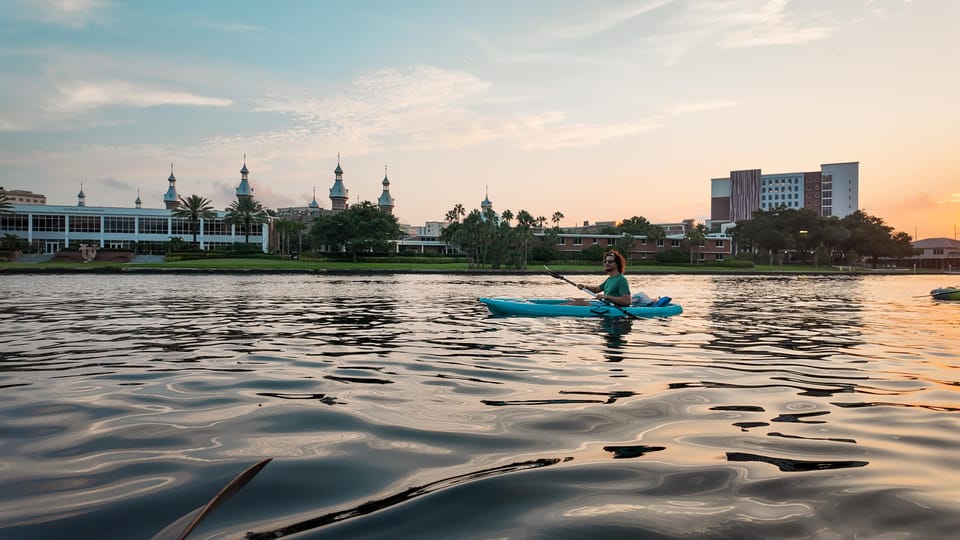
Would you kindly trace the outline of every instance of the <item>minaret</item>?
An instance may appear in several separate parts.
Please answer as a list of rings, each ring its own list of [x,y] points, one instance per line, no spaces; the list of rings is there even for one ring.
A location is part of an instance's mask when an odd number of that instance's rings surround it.
[[[378,208],[383,212],[391,214],[394,207],[394,200],[389,191],[390,182],[387,176],[387,168],[385,165],[385,176],[382,182],[383,190],[378,200]]]
[[[82,180],[81,183],[81,187],[80,191],[77,196],[78,196],[78,201],[77,206],[80,207],[85,207],[85,194],[83,191],[82,184]]]
[[[135,208],[140,209],[142,205],[142,202],[140,196],[140,191],[138,187],[137,199],[136,197],[135,202]]]
[[[340,156],[338,152],[338,164],[335,170],[335,180],[334,185],[330,188],[330,192],[329,196],[331,200],[333,212],[340,212],[347,209],[348,191],[344,186],[342,178],[343,172],[340,165]]]
[[[244,153],[243,166],[241,170],[241,181],[236,190],[236,195],[238,199],[248,198],[252,198],[253,194],[253,190],[250,186],[248,179],[248,174],[249,172],[246,166],[245,159],[245,155]]]
[[[314,186],[313,191],[313,198],[308,205],[310,215],[319,215],[319,204],[316,199],[316,189]]]
[[[176,179],[173,172],[173,165],[171,162],[171,172],[168,178],[169,186],[163,198],[166,209],[172,210],[176,209],[178,205],[178,198],[175,186]]]

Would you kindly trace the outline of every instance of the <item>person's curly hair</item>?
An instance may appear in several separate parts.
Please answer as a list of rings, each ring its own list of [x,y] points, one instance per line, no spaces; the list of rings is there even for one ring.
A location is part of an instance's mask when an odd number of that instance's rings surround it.
[[[618,251],[614,250],[610,250],[605,253],[603,257],[604,259],[608,256],[612,256],[615,258],[619,273],[624,273],[626,265],[626,261],[622,254]]]

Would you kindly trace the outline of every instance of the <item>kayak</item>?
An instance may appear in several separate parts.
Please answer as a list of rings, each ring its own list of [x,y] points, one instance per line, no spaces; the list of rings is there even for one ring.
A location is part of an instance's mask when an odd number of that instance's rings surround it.
[[[960,300],[960,288],[956,287],[941,287],[943,288],[932,289],[930,293],[935,300]]]
[[[593,302],[589,305],[568,305],[569,299],[529,298],[487,298],[483,297],[478,300],[487,306],[494,315],[507,315],[541,317],[556,317],[560,316],[577,317],[628,317],[627,313],[637,317],[656,317],[676,315],[682,313],[682,306],[670,303],[659,306],[637,306],[620,308],[598,302]]]

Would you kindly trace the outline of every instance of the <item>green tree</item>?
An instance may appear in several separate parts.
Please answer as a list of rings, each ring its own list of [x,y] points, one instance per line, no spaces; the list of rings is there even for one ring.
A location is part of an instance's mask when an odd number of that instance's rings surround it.
[[[191,195],[185,199],[180,195],[177,208],[173,210],[172,217],[184,218],[190,220],[193,243],[196,244],[199,227],[199,223],[201,219],[212,219],[216,217],[210,200],[198,195]]]
[[[614,248],[622,254],[626,259],[630,259],[630,256],[635,240],[634,236],[628,233],[623,233],[620,238],[616,242]]]
[[[184,251],[188,248],[188,244],[179,236],[172,236],[167,243],[167,248],[169,252],[175,252]]]
[[[269,216],[265,208],[257,201],[252,197],[244,197],[236,200],[228,207],[225,219],[226,223],[236,226],[242,226],[244,231],[245,240],[245,244],[249,244],[250,231],[252,227],[261,225],[269,220]]]
[[[703,246],[706,240],[707,229],[705,225],[700,223],[693,227],[687,230],[684,237],[684,243],[687,245],[689,253],[689,262],[692,264],[699,261],[694,259],[694,254],[696,250],[697,254]]]
[[[6,233],[0,241],[0,247],[9,250],[21,250],[25,248],[27,244],[26,240],[15,234]]]
[[[850,231],[851,235],[843,245],[847,252],[855,250],[860,256],[869,257],[872,265],[876,266],[878,257],[891,256],[897,254],[896,242],[893,238],[893,228],[885,224],[883,219],[859,210],[839,220],[841,224]]]
[[[463,204],[458,203],[449,211],[448,211],[445,217],[448,222],[459,222],[466,214]]]
[[[450,222],[441,232],[441,239],[448,244],[457,248],[467,257],[468,264],[470,268],[482,267],[483,255],[487,224],[479,210],[473,209],[461,222],[457,221]]]
[[[554,230],[559,230],[559,225],[561,220],[565,217],[563,213],[559,211],[555,211],[552,215],[551,220],[554,225]]]
[[[533,237],[533,228],[538,222],[538,218],[534,218],[530,213],[522,209],[517,214],[516,236],[519,244],[519,257],[516,265],[518,270],[525,270],[527,267],[527,262],[530,248]]]
[[[396,217],[389,213],[382,211],[370,201],[364,201],[359,204],[350,206],[347,210],[333,214],[321,216],[314,224],[310,234],[319,242],[337,247],[351,254],[353,261],[358,261],[361,253],[366,251],[379,252],[389,251],[390,242],[401,238],[402,232]]]
[[[305,224],[299,221],[287,219],[279,219],[274,224],[274,229],[278,234],[280,253],[288,255],[291,253],[291,244],[294,237],[299,238],[300,234],[305,228]]]
[[[584,260],[593,261],[600,261],[604,255],[605,251],[603,247],[598,244],[593,244],[586,249],[581,250],[581,255]]]
[[[481,258],[483,262],[489,263],[492,269],[499,269],[505,263],[518,264],[519,256],[516,249],[517,234],[510,224],[514,217],[513,212],[508,209],[504,210],[498,219],[495,213],[490,209],[486,209],[483,214],[484,218],[482,241],[483,250]]]
[[[664,230],[661,226],[654,225],[645,218],[641,216],[635,216],[622,220],[619,224],[613,234],[623,233],[627,233],[637,237],[643,237],[653,239],[663,239],[666,235]]]

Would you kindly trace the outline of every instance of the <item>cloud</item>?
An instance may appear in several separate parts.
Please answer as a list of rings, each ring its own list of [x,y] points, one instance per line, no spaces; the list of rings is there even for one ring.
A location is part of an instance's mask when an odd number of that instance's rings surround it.
[[[110,5],[102,0],[15,0],[13,15],[22,19],[72,28],[82,28],[92,23],[103,24],[105,20],[101,12]]]
[[[156,89],[124,81],[101,81],[95,82],[77,81],[63,84],[58,88],[59,98],[54,106],[60,110],[68,112],[80,112],[112,105],[121,105],[144,108],[167,105],[206,106],[223,107],[231,105],[233,100],[198,95],[180,91]]]
[[[621,25],[664,6],[675,2],[677,0],[652,0],[640,5],[626,4],[618,4],[610,9],[594,11],[590,16],[579,18],[576,24],[545,26],[540,30],[544,36],[554,37],[565,40],[579,40],[599,34]]]
[[[341,149],[350,149],[353,154],[372,152],[386,145],[396,149],[455,149],[503,140],[523,149],[550,149],[578,145],[596,145],[611,139],[635,134],[655,126],[647,122],[641,123],[623,121],[612,124],[591,124],[572,122],[563,111],[544,111],[532,113],[482,113],[477,109],[493,100],[503,101],[492,97],[493,85],[467,72],[445,70],[430,66],[416,66],[411,68],[381,70],[361,76],[341,93],[325,97],[293,96],[273,96],[261,99],[255,110],[262,112],[275,112],[291,116],[301,123],[290,128],[256,135],[253,143],[263,148],[277,148],[289,151],[292,146],[310,147],[334,145]],[[209,139],[210,144],[235,146],[243,143],[240,137]]]
[[[814,24],[796,20],[787,10],[790,0],[769,0],[758,10],[746,9],[738,13],[731,20],[733,27],[721,41],[721,46],[728,48],[743,48],[761,46],[801,44],[829,37],[837,30],[833,27]]]

